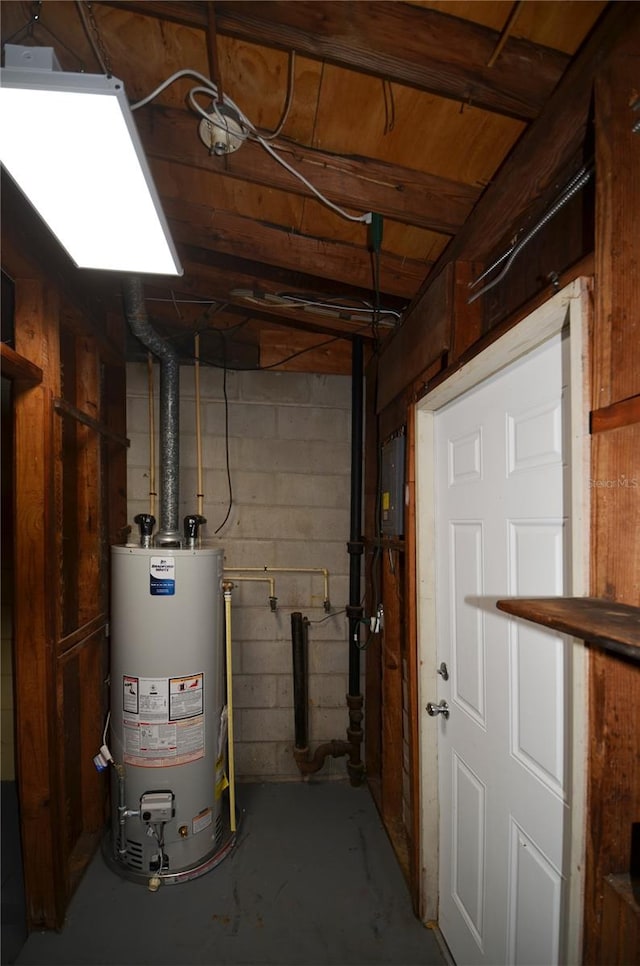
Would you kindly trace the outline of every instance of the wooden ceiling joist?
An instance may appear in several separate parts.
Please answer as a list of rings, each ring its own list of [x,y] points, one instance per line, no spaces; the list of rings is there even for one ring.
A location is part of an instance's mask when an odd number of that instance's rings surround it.
[[[465,221],[481,193],[481,188],[368,158],[341,156],[282,141],[279,149],[282,156],[329,198],[336,203],[364,211],[374,211],[396,221],[447,234],[454,234]],[[149,157],[212,171],[228,177],[312,197],[310,190],[270,157],[257,143],[247,142],[235,153],[221,157],[211,156],[198,136],[199,117],[187,111],[154,106],[136,112],[136,122]]]
[[[290,51],[369,74],[521,120],[535,119],[569,63],[566,54],[522,40],[508,38],[495,65],[487,66],[501,36],[497,31],[432,10],[395,2],[363,1],[348,5],[337,0],[319,5],[311,0],[257,0],[215,0],[217,33]],[[125,2],[113,4],[149,16],[157,16],[185,25],[208,29],[207,3]]]
[[[324,278],[329,277],[350,287],[355,286],[373,290],[372,258],[366,248],[335,241],[315,238],[224,211],[188,203],[178,199],[166,199],[164,205],[165,212],[169,220],[174,241],[195,244],[204,249],[272,265],[294,272],[304,271],[310,263],[317,269],[318,286],[322,287]],[[381,292],[388,293],[410,300],[420,286],[429,265],[422,261],[407,259],[383,252],[380,257],[379,284]],[[362,226],[363,236],[367,227]]]
[[[405,316],[403,326],[396,336],[410,340],[411,320],[415,317],[418,327],[430,295],[430,288],[444,266],[458,260],[481,261],[518,228],[522,227],[525,216],[533,217],[537,198],[539,216],[550,191],[562,189],[568,167],[581,151],[586,139],[594,81],[597,69],[617,41],[640,17],[640,7],[634,2],[620,0],[610,7],[559,85],[551,96],[543,113],[524,134],[503,166],[499,181],[489,186],[466,223],[436,262]],[[406,336],[401,335],[406,326]]]

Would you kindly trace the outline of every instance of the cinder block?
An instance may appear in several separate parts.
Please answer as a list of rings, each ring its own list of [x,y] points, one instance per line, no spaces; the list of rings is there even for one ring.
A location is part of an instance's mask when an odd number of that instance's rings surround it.
[[[127,399],[126,421],[128,434],[134,433],[149,434],[149,408],[147,396],[139,396],[129,395]],[[155,422],[156,432],[159,424],[159,408],[156,404],[155,411]]]
[[[279,566],[300,566],[329,569],[331,582],[336,573],[347,573],[346,537],[333,540],[320,539],[310,544],[296,540],[282,539],[274,543],[273,564]]]
[[[309,666],[311,674],[324,673],[342,674],[348,671],[348,647],[346,641],[342,642],[329,641],[323,642],[320,647],[309,647]]]
[[[236,567],[263,567],[273,563],[275,555],[275,544],[271,541],[263,541],[255,539],[236,539],[230,538],[225,543],[225,567],[229,568]]]
[[[272,506],[280,502],[277,496],[277,482],[273,474],[265,472],[255,472],[237,471],[233,476],[233,486],[234,498],[240,503],[260,505],[267,508],[264,512],[270,512]]]
[[[310,403],[310,382],[308,377],[304,374],[270,371],[272,372],[239,372],[241,389],[241,399],[246,400],[283,403],[288,402],[302,405]]]
[[[303,471],[310,475],[335,474],[337,469],[342,470],[350,465],[350,448],[347,442],[336,441],[332,442],[324,441],[308,440],[303,444],[298,440],[287,440],[275,439],[267,440],[235,438],[229,443],[234,465],[239,466],[249,466],[269,467],[275,472],[288,472],[299,473]]]
[[[235,709],[254,708],[272,708],[277,706],[277,685],[278,677],[274,675],[250,675],[234,674],[233,679],[233,697]]]
[[[128,468],[127,477],[127,491],[129,502],[143,500],[149,500],[149,491],[150,487],[149,472],[147,468],[133,466]]]
[[[241,740],[245,742],[250,741],[260,742],[267,741],[284,741],[292,739],[294,726],[293,717],[289,709],[270,708],[272,709],[242,709],[237,712],[240,722]]]
[[[292,671],[289,675],[282,674],[277,676],[277,706],[281,708],[293,708],[293,682]]]
[[[126,368],[126,377],[127,395],[136,395],[134,394],[146,395],[148,386],[147,363],[127,363]]]
[[[147,435],[143,433],[128,432],[128,436],[130,441],[130,445],[127,451],[127,466],[132,467],[136,466],[141,467],[148,467],[149,461],[149,440]]]
[[[241,608],[249,607],[254,608],[270,607],[269,597],[271,588],[268,582],[257,574],[239,576],[234,573],[230,578],[234,582],[233,599],[237,614]]]
[[[345,614],[339,608],[328,615],[311,615],[308,631],[310,654],[312,649],[319,652],[330,642],[340,643],[346,651],[348,626]]]
[[[239,653],[240,669],[243,674],[292,674],[291,644],[287,641],[265,641],[251,640],[243,642],[237,649]]]
[[[327,709],[335,708],[346,709],[346,696],[348,688],[348,680],[346,675],[316,674],[311,679],[312,696],[317,707]]]
[[[312,507],[330,507],[344,508],[349,506],[350,494],[350,485],[348,475],[308,475],[301,473],[278,473],[273,476],[274,492],[273,502],[282,505]]]
[[[298,507],[282,508],[267,514],[260,507],[244,507],[242,518],[246,532],[253,535],[258,534],[267,539],[277,539],[279,534],[286,539],[311,541],[333,535],[337,538],[343,535],[346,540],[349,532],[349,512],[345,509],[316,508],[312,511]]]
[[[301,781],[301,775],[293,755],[294,741],[293,743],[293,735],[291,741],[287,742],[279,742],[276,746],[275,759],[276,769],[276,773],[280,779],[294,780]]]
[[[333,739],[346,740],[346,732],[348,725],[348,710],[345,703],[344,708],[320,708],[312,706],[310,710],[310,736],[314,743],[319,743]]]
[[[224,369],[202,364],[200,368],[200,388],[201,404],[211,400],[224,400],[223,384],[224,380]],[[195,398],[195,366],[180,366],[180,395],[189,398]],[[237,399],[239,392],[239,374],[233,370],[227,370],[226,377],[226,392],[229,400]]]
[[[235,743],[235,768],[237,781],[250,780],[276,774],[276,756],[278,745],[274,742],[239,742]]]
[[[237,606],[232,609],[232,620],[234,640],[239,642],[268,641],[274,642],[290,639],[290,620],[284,612],[280,611],[273,613],[266,605],[260,606]]]
[[[339,407],[351,411],[351,376],[314,374],[309,377],[309,404],[317,406]]]
[[[316,440],[343,441],[348,438],[349,415],[344,410],[327,408],[292,406],[278,406],[277,411],[277,434],[280,438],[304,441],[312,439]]]

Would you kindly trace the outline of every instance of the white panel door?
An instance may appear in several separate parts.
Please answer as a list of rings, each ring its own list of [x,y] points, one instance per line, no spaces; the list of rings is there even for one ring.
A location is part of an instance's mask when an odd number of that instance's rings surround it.
[[[564,831],[567,817],[569,649],[564,638],[496,611],[495,598],[508,595],[541,596],[561,595],[568,585],[566,572],[568,467],[562,438],[567,413],[563,388],[563,341],[558,335],[438,412],[435,417],[436,489],[436,609],[438,662],[447,664],[449,679],[440,677],[436,702],[446,701],[451,715],[434,717],[432,724],[437,731],[440,815],[439,925],[457,964],[551,964],[559,962],[563,887]]]

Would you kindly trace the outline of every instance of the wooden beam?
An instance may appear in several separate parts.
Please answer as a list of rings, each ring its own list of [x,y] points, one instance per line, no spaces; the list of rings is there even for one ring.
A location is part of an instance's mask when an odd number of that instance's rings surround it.
[[[584,147],[587,134],[594,79],[598,69],[619,38],[639,22],[640,8],[636,3],[621,0],[612,5],[550,98],[542,114],[524,134],[501,169],[499,177],[488,188],[465,225],[436,262],[405,318],[405,324],[414,312],[424,313],[423,302],[431,298],[430,287],[446,264],[459,260],[483,260],[537,212],[539,216],[547,198],[562,188],[569,165]]]
[[[591,413],[591,430],[592,434],[619,428],[640,422],[640,394],[627,399],[622,400],[609,406],[602,408]],[[640,480],[637,484],[640,488]]]
[[[43,375],[41,368],[19,354],[6,343],[2,342],[0,345],[1,370],[2,376],[20,384],[23,387],[36,385],[42,381]]]
[[[374,211],[389,219],[446,234],[453,234],[462,226],[480,195],[481,188],[364,157],[338,155],[291,143],[280,139],[279,153],[333,202],[364,211]],[[189,111],[151,105],[136,112],[136,120],[147,154],[151,157],[215,172],[224,176],[312,197],[308,188],[276,162],[257,144],[249,141],[238,151],[220,158],[209,154],[197,133],[199,118]]]
[[[276,266],[270,266],[189,246],[182,246],[180,252],[185,273],[184,277],[172,284],[166,291],[193,293],[220,302],[229,302],[247,310],[247,314],[253,313],[252,305],[236,293],[244,291],[255,294],[258,308],[269,315],[281,317],[285,325],[290,317],[300,321],[311,318],[308,313],[278,304],[277,299],[268,300],[264,298],[266,292],[275,297],[284,292],[294,292],[317,299],[321,298],[331,301],[350,299],[371,303],[372,290],[343,285],[300,272],[296,273],[288,272]],[[386,297],[382,308],[397,309],[402,306],[402,302],[393,297]],[[338,322],[339,314],[333,313]]]
[[[640,279],[637,268],[638,224],[640,220],[640,192],[638,188],[640,137],[630,131],[635,118],[630,106],[630,94],[637,94],[640,47],[640,11],[634,4],[619,44],[599,71],[595,87],[596,172],[596,282],[591,342],[592,410],[598,410],[637,395],[640,389],[638,310],[640,303]],[[587,790],[589,805],[586,834],[584,964],[622,963],[603,928],[603,896],[606,877],[628,869],[631,827],[640,814],[640,664],[631,665],[605,653],[591,653],[588,785]],[[591,594],[635,606],[640,602],[640,504],[637,487],[618,483],[639,479],[640,423],[634,422],[593,435],[591,453],[591,543]],[[614,13],[624,5],[614,4]]]
[[[497,31],[435,11],[392,2],[360,2],[356,3],[273,0],[216,0],[216,31],[253,43],[290,50],[346,68],[356,70],[519,119],[535,119],[566,68],[569,58],[563,53],[519,39],[507,39],[498,62],[489,68],[488,64],[501,36]],[[112,5],[146,15],[206,29],[208,21],[205,3],[118,2]]]
[[[53,601],[57,599],[58,569],[51,538],[54,529],[53,484],[53,419],[52,396],[59,391],[57,351],[57,304],[51,289],[36,280],[16,281],[16,350],[43,371],[43,382],[15,397],[15,585],[17,589],[14,606],[15,628],[16,742],[27,922],[29,927],[60,928],[63,920],[66,897],[62,886],[64,866],[61,837],[54,832],[62,828],[62,818],[57,809],[59,798],[53,653],[54,639]]]
[[[373,277],[370,253],[366,246],[366,226],[362,226],[363,244],[359,246],[310,236],[224,211],[165,197],[163,205],[175,241],[198,246],[204,250],[237,257],[276,266],[291,272],[300,272],[312,265],[320,284],[329,279],[351,286],[373,289]],[[423,280],[430,263],[382,252],[380,256],[379,286],[381,293],[395,295],[409,301]]]
[[[260,368],[287,371],[348,375],[351,371],[351,341],[339,337],[327,338],[322,336],[279,327],[270,329],[262,327],[259,333],[260,357]]]
[[[204,298],[211,297],[211,291],[221,293],[216,297],[224,307],[224,313],[215,313],[208,324],[209,328],[225,328],[237,324],[240,319],[255,320],[316,333],[349,337],[357,334],[366,339],[374,337],[366,331],[367,323],[350,322],[340,318],[337,312],[327,310],[326,314],[293,306],[289,307],[278,302],[275,292],[283,287],[270,282],[260,283],[260,290],[255,292],[255,298],[245,299],[239,295],[230,295],[228,300],[221,294],[231,282],[237,281],[249,294],[255,287],[251,277],[234,275],[229,278],[226,273],[200,263],[184,261],[185,278],[179,281],[180,287],[172,290],[177,300],[186,296]],[[182,323],[177,320],[174,307],[170,309],[168,301],[157,308],[150,301],[149,312],[154,321],[160,319],[175,332],[182,326],[186,333],[206,323],[202,316],[199,321],[190,316]],[[146,291],[152,299],[155,294],[167,294],[156,288],[146,287]],[[268,297],[271,292],[275,299],[271,302]],[[309,298],[318,297],[308,291]]]
[[[423,300],[390,338],[382,350],[383,362],[380,369],[378,392],[378,412],[382,411],[403,389],[445,353],[450,348],[453,325],[454,285],[454,266],[449,264],[437,279],[433,287],[433,297],[429,300]]]

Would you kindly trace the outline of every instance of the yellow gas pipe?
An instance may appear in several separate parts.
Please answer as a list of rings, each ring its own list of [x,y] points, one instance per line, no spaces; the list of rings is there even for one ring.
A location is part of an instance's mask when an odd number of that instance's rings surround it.
[[[228,763],[230,830],[234,834],[236,830],[235,785],[234,740],[233,724],[232,665],[231,607],[231,602],[233,585],[232,581],[223,581],[222,587],[224,592],[225,610],[226,645],[226,666],[228,730]]]

